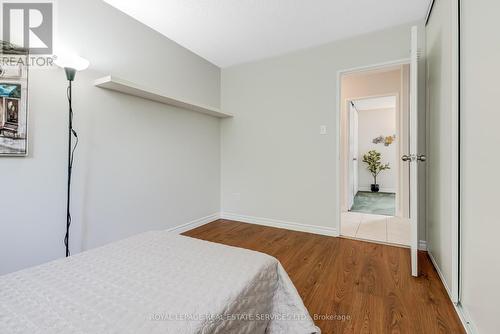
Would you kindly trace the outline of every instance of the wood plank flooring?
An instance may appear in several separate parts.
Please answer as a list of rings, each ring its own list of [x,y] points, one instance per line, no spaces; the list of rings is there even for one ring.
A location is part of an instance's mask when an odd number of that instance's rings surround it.
[[[184,233],[184,235],[210,241],[254,250],[269,254],[279,259],[294,283],[311,315],[315,318],[315,323],[321,328],[323,333],[372,333],[376,334],[397,333],[420,333],[424,334],[445,333],[465,333],[458,317],[443,285],[426,252],[419,253],[420,269],[420,277],[414,279],[410,274],[410,255],[408,249],[358,241],[317,235],[225,220],[219,220]]]

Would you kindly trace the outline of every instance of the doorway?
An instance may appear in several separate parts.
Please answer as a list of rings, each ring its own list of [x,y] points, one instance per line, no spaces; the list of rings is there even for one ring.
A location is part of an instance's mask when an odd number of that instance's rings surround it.
[[[408,61],[395,65],[381,66],[362,71],[345,72],[340,77],[342,109],[341,114],[341,207],[340,236],[368,241],[409,247],[411,242],[411,229],[409,217],[410,194],[409,183],[409,165],[402,162],[399,158],[408,151],[409,138],[409,75],[410,71]]]
[[[399,102],[395,105],[402,107],[401,112],[398,112],[401,131],[405,131],[406,136],[399,136],[400,140],[399,144],[401,156],[400,164],[407,165],[400,168],[400,185],[408,183],[408,198],[405,198],[405,192],[401,192],[400,197],[396,196],[396,210],[403,210],[393,218],[399,218],[410,223],[410,259],[412,276],[418,276],[419,223],[419,211],[421,207],[419,203],[419,164],[426,161],[426,156],[419,151],[419,84],[423,82],[419,78],[419,58],[420,52],[418,48],[419,42],[419,30],[417,26],[412,26],[410,34],[411,46],[409,59],[339,71],[337,78],[337,101],[339,102],[336,114],[338,136],[337,145],[338,159],[336,165],[337,182],[335,187],[338,195],[337,200],[339,218],[336,224],[340,236],[345,235],[341,227],[342,217],[349,213],[347,206],[347,191],[345,174],[348,168],[347,130],[349,126],[347,114],[348,102],[356,98],[348,98],[349,86],[342,80],[351,75],[358,74],[364,74],[368,71],[375,72],[379,71],[386,72],[391,69],[399,68],[401,76]],[[364,88],[370,88],[374,91],[385,88],[384,81],[374,81]],[[360,95],[364,97],[368,96],[373,97],[382,94],[379,92]],[[387,237],[387,217],[384,224]],[[425,186],[425,179],[421,180]],[[364,87],[355,85],[351,87]],[[378,224],[383,225],[383,220]]]

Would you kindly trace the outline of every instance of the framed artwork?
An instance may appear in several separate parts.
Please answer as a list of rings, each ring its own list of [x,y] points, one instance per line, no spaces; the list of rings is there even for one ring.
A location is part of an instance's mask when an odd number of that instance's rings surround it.
[[[2,64],[2,66],[0,66],[0,78],[4,78],[6,79],[10,78],[17,79],[22,77],[22,66],[18,64]]]
[[[10,55],[2,59],[18,59],[9,63],[0,62],[0,156],[26,156],[28,153],[28,110],[27,106],[28,78],[27,64],[27,60],[28,54],[22,55],[18,54]],[[0,55],[5,55],[2,51],[0,48]]]

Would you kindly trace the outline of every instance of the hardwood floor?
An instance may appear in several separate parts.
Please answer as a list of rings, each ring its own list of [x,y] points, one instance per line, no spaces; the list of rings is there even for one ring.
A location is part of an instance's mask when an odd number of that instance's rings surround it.
[[[346,239],[323,236],[224,220],[218,220],[183,234],[192,237],[267,253],[279,259],[293,281],[312,317],[319,314],[323,319],[315,319],[315,323],[321,328],[323,333],[373,333],[377,334],[396,333],[420,333],[424,334],[445,333],[465,333],[458,317],[443,285],[426,252],[419,253],[420,269],[420,277],[414,279],[410,274],[410,261],[408,249]]]

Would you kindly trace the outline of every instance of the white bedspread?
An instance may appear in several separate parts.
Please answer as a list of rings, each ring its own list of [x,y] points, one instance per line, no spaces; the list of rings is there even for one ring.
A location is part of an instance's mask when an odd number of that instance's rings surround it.
[[[240,334],[275,333],[320,333],[319,328],[315,327],[300,297],[285,271],[276,259],[265,254],[176,235],[168,232],[149,232],[76,255],[66,259],[62,259],[0,277],[0,333],[12,334],[17,333],[35,334],[40,333],[134,333],[236,333]]]

